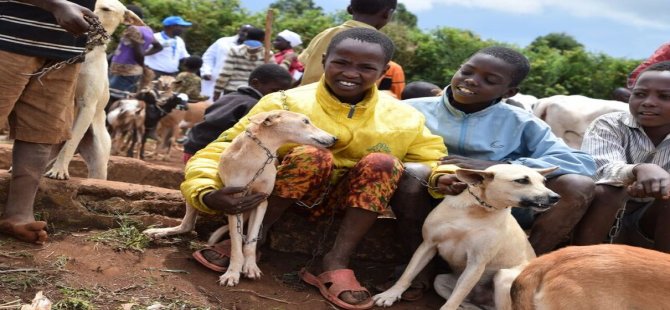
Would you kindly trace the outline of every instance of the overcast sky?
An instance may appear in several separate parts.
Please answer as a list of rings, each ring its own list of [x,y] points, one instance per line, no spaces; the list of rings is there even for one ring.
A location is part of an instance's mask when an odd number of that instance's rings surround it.
[[[670,0],[400,0],[413,13],[417,15],[419,27],[426,30],[442,26],[469,29],[483,38],[512,43],[524,47],[537,37],[553,32],[564,32],[573,36],[591,52],[602,52],[612,56],[639,59],[648,57],[662,43],[670,41]],[[328,13],[346,7],[348,0],[313,0]],[[242,6],[254,12],[266,9],[273,0],[243,0]]]

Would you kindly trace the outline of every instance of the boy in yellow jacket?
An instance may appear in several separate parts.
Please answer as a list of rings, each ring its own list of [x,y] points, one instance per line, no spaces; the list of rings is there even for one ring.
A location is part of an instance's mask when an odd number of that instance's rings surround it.
[[[242,133],[249,123],[248,117],[266,111],[284,109],[308,115],[314,124],[337,137],[337,143],[329,150],[305,146],[284,147],[279,150],[280,163],[274,190],[269,198],[269,207],[263,222],[263,236],[274,222],[287,208],[300,202],[309,206],[322,199],[321,203],[311,209],[313,217],[340,210],[344,215],[334,245],[324,256],[318,270],[306,270],[301,274],[304,281],[319,287],[331,286],[322,290],[323,296],[342,308],[370,308],[373,304],[369,292],[361,286],[348,266],[351,254],[380,214],[386,211],[403,174],[404,162],[431,165],[447,152],[442,139],[430,133],[424,126],[424,117],[416,110],[377,90],[375,83],[383,75],[394,52],[393,42],[381,32],[363,28],[354,28],[340,33],[334,37],[323,59],[325,73],[319,82],[283,92],[270,94],[261,99],[247,116],[209,145],[195,154],[186,167],[186,180],[180,187],[188,203],[203,212],[233,214],[255,207],[265,197],[258,193],[236,199],[232,196],[243,189],[226,187],[217,176],[217,166],[220,154],[238,134]],[[203,250],[197,256],[204,265],[227,265],[228,260],[217,259],[230,253],[223,244]]]

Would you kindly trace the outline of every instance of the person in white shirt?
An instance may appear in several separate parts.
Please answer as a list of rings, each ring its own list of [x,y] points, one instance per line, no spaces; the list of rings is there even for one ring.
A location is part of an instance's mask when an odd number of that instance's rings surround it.
[[[191,56],[186,49],[184,40],[179,36],[187,28],[193,24],[186,21],[180,16],[168,16],[163,21],[164,29],[160,32],[154,33],[154,38],[163,46],[163,50],[155,54],[145,57],[144,64],[155,72],[156,78],[162,75],[176,75],[179,71],[179,63],[180,59]]]
[[[200,70],[201,78],[202,76],[201,87],[201,96],[209,96],[209,98],[213,98],[214,89],[216,77],[218,77],[229,51],[231,47],[237,46],[243,43],[246,37],[248,30],[254,28],[252,25],[246,24],[240,27],[237,34],[233,36],[225,37],[220,38],[211,45],[208,48],[202,56],[203,64]]]

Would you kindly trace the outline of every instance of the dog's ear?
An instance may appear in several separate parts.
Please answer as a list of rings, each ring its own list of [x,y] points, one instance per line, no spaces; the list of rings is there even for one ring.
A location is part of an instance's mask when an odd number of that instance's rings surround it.
[[[249,120],[252,123],[258,125],[266,126],[271,126],[277,123],[277,121],[280,117],[280,115],[276,113],[268,112],[264,112],[266,113],[260,113],[256,115],[250,117]]]
[[[558,166],[553,166],[555,167],[551,167],[542,169],[535,169],[537,172],[544,176],[545,176],[553,172],[559,168]]]
[[[125,25],[144,26],[145,26],[145,24],[140,17],[139,17],[133,12],[127,9],[124,12],[124,18],[123,22]]]
[[[484,180],[488,179],[492,179],[495,175],[491,172],[483,171],[481,170],[465,169],[456,169],[456,174],[459,179],[464,182],[471,185],[477,185],[483,183]]]

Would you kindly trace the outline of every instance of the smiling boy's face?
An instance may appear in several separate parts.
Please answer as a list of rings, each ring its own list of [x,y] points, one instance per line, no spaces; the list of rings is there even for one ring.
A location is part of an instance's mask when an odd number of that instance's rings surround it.
[[[338,43],[324,59],[324,65],[325,81],[330,91],[341,101],[345,103],[354,104],[359,102],[364,98],[367,91],[374,86],[377,80],[384,74],[388,67],[382,47],[378,44],[360,41],[348,38]]]
[[[630,112],[640,125],[646,128],[652,128],[668,132],[670,132],[670,71],[644,71],[638,78],[632,91],[632,94],[629,100],[629,106]]]
[[[457,105],[464,106],[468,106],[466,110],[475,110],[466,112],[473,112],[488,107],[493,100],[503,97],[510,97],[517,93],[519,88],[510,86],[512,75],[514,69],[513,65],[508,63],[503,60],[487,54],[477,53],[461,66],[451,80],[451,87],[452,93]]]

